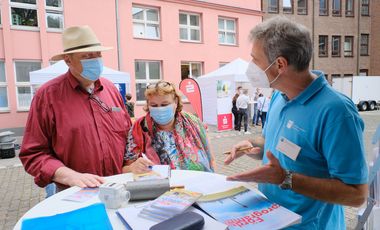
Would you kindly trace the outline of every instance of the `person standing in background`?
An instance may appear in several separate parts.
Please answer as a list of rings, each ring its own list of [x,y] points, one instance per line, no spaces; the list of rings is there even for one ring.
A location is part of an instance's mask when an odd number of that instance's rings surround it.
[[[134,115],[134,102],[129,101],[132,99],[132,95],[130,93],[126,93],[125,98],[126,99],[125,104],[127,110],[130,117],[132,118],[136,117]]]
[[[265,121],[266,123],[267,111],[268,113],[271,97],[266,97],[262,94],[260,94],[260,96],[258,100],[258,104],[259,112],[258,112],[262,122],[262,129],[264,129]]]
[[[249,98],[247,89],[244,89],[243,92],[244,93],[240,95],[236,101],[236,106],[239,112],[239,118],[238,127],[238,131],[242,130],[241,129],[241,123],[244,119],[244,133],[247,134],[251,134],[248,130],[248,107],[250,99]]]
[[[253,113],[252,124],[253,126],[258,125],[259,118],[258,113],[258,108],[257,103],[259,96],[261,92],[261,88],[256,88],[256,90],[254,94],[253,101],[254,99],[254,106]]]
[[[237,86],[236,92],[233,98],[232,99],[232,107],[231,111],[234,117],[234,129],[237,130],[238,130],[239,117],[239,113],[237,108],[236,105],[236,101],[239,96],[241,93],[242,88],[240,85],[238,88]]]

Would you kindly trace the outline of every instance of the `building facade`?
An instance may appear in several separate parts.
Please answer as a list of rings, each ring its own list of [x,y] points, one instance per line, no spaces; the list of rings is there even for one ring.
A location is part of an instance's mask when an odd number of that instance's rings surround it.
[[[231,1],[227,0],[211,0],[207,1],[191,0],[121,0],[110,1],[94,0],[70,1],[66,0],[1,0],[0,5],[1,20],[0,35],[0,130],[14,128],[21,128],[25,126],[33,91],[28,72],[45,67],[51,64],[49,60],[53,55],[62,52],[61,35],[63,28],[76,25],[89,25],[95,32],[103,45],[115,47],[112,51],[103,52],[104,64],[108,67],[131,73],[131,93],[136,104],[135,111],[136,116],[143,116],[144,94],[146,86],[161,79],[175,83],[177,87],[181,80],[188,77],[197,77],[214,70],[220,66],[239,57],[250,61],[250,44],[248,39],[249,31],[262,20],[260,1],[244,0]],[[184,108],[191,109],[188,103]]]
[[[322,70],[326,75],[327,79],[331,82],[334,77],[338,77],[358,75],[380,75],[380,59],[379,55],[380,49],[380,18],[375,14],[379,9],[380,1],[362,0],[262,0],[263,21],[277,15],[282,15],[291,19],[304,25],[310,30],[314,46],[314,51],[311,63],[311,68]]]

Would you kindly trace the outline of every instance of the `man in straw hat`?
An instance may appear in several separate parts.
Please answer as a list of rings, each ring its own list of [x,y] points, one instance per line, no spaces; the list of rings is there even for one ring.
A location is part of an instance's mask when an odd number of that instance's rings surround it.
[[[103,68],[101,51],[111,50],[111,47],[103,47],[89,26],[71,27],[64,30],[62,36],[64,52],[54,56],[52,60],[64,60],[69,68],[68,72],[44,84],[37,92],[32,101],[21,150],[20,157],[26,171],[34,177],[35,182],[38,186],[43,187],[52,182],[56,183],[58,191],[70,186],[91,187],[98,186],[105,181],[99,176],[108,176],[121,173],[122,169],[124,151],[126,144],[126,137],[131,125],[130,118],[125,108],[122,97],[114,85],[106,79],[100,78]]]

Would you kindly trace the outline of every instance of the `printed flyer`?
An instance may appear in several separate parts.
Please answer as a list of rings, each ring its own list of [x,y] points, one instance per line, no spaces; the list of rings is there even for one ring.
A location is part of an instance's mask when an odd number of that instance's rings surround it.
[[[198,206],[217,220],[227,225],[230,230],[243,229],[281,229],[301,222],[301,216],[281,206],[270,201],[261,195],[243,186],[241,186],[223,192],[207,195],[200,198],[197,202]]]

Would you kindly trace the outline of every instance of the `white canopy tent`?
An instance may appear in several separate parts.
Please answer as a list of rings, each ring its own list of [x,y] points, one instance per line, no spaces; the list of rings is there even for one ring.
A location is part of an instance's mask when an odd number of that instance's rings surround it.
[[[243,85],[243,88],[251,88],[248,79],[246,75],[246,71],[249,63],[240,58],[238,58],[233,61],[214,71],[199,77],[195,80],[198,82],[201,92],[203,112],[203,121],[208,124],[215,125],[217,124],[218,105],[219,101],[217,99],[217,87],[218,81],[228,81],[232,83],[229,86],[228,93],[228,97],[225,97],[223,104],[223,110],[227,112],[231,111],[232,104],[231,100],[235,92],[236,85]]]
[[[30,82],[33,89],[37,88],[46,82],[67,72],[68,68],[65,62],[62,60],[54,64],[45,68],[35,71],[29,72],[30,78]],[[116,87],[118,87],[119,91],[125,95],[125,93],[130,92],[130,75],[129,73],[117,71],[107,67],[104,67],[103,72],[101,76],[109,80],[114,83]]]

